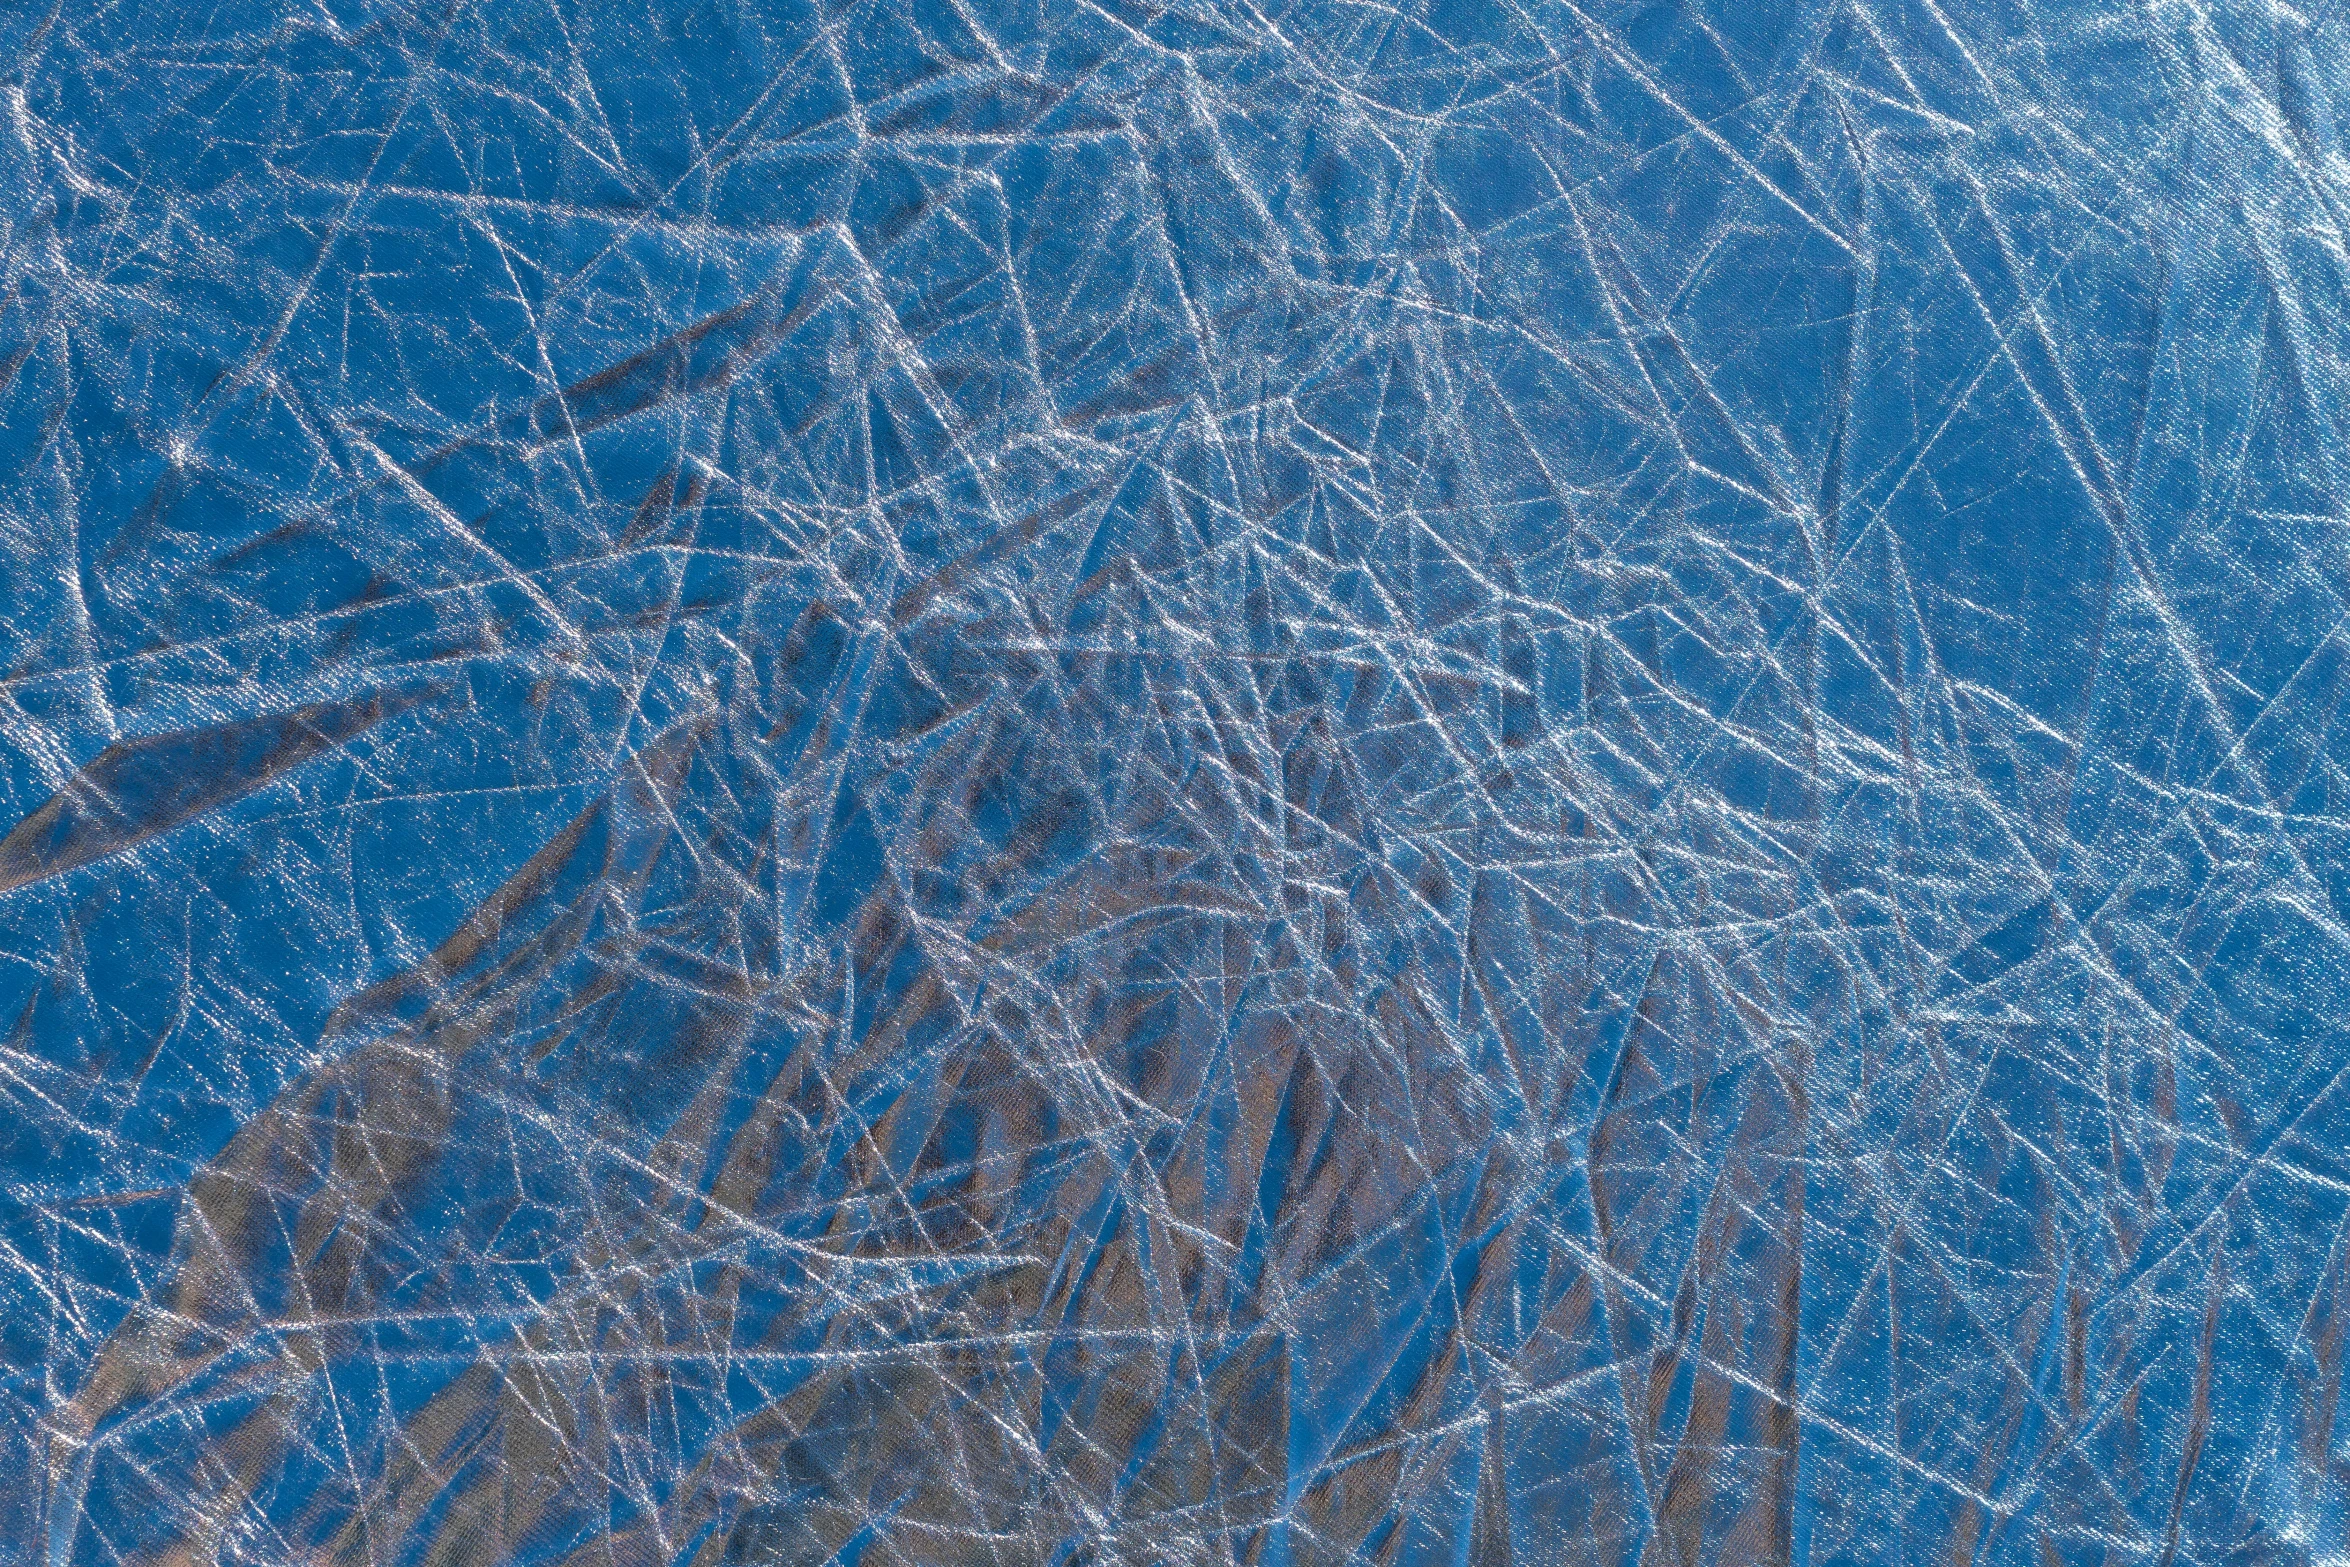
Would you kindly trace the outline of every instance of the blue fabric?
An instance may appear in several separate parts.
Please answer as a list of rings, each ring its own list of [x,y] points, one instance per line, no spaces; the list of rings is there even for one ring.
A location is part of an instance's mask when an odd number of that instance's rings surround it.
[[[0,12],[0,1559],[38,1564],[1393,1563],[2321,1563],[2350,1553],[2339,1395],[2350,1300],[2350,866],[2345,644],[2350,22],[2250,0],[1689,0],[1676,4],[998,0],[55,3]]]

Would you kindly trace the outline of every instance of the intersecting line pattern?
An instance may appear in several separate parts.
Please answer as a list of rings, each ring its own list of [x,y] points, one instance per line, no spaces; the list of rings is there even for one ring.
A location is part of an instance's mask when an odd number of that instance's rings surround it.
[[[2255,0],[1403,0],[490,0],[27,4],[0,25],[0,1559],[31,1564],[301,1564],[2312,1563],[2350,1551],[2338,1394],[2350,1308],[2344,441],[2350,44],[2338,8]]]

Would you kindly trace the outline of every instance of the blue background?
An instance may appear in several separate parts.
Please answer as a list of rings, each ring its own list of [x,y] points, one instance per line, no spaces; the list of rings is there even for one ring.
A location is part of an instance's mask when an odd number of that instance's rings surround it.
[[[2350,42],[2337,12],[2230,3],[1073,3],[57,5],[0,7],[0,1558],[29,1563],[2230,1563],[2335,1561],[2349,1547],[2338,1402],[2350,1297],[2343,436]]]

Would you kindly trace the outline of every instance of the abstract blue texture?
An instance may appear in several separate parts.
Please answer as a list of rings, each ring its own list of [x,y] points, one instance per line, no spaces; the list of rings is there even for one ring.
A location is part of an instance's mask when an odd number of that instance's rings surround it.
[[[2261,0],[0,0],[0,1562],[37,1567],[929,1564],[2316,1564],[2350,1557],[2350,737],[2350,17]]]

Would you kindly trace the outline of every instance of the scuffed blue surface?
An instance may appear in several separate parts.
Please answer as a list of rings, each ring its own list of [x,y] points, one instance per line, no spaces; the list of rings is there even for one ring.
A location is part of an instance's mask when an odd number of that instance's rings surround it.
[[[85,1564],[2323,1563],[2350,1552],[2339,1384],[2350,1317],[2344,443],[2350,40],[2338,9],[2196,0],[1691,0],[1666,6],[1111,0],[201,5],[39,0],[0,11],[0,1215],[0,1561]]]

